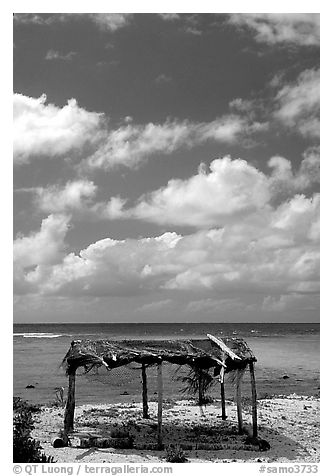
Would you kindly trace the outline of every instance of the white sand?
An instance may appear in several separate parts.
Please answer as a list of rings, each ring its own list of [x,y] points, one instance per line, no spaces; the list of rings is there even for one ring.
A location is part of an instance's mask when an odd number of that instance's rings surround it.
[[[319,462],[319,400],[312,397],[300,397],[293,395],[288,397],[260,400],[258,406],[259,437],[268,441],[271,447],[268,451],[261,452],[255,447],[244,446],[246,435],[238,435],[236,407],[233,402],[227,402],[227,410],[228,420],[224,422],[219,418],[221,411],[219,402],[201,408],[188,401],[179,401],[173,406],[166,404],[163,413],[164,443],[178,442],[201,443],[217,442],[223,445],[223,449],[215,450],[185,450],[189,462],[259,462]],[[93,448],[79,448],[79,439],[73,436],[71,447],[54,449],[51,442],[63,425],[63,409],[44,408],[42,413],[38,415],[33,437],[39,440],[46,454],[54,456],[56,462],[95,462],[128,463],[165,462],[165,451],[160,451],[133,449]],[[120,422],[132,422],[139,432],[135,441],[154,443],[156,439],[156,403],[152,402],[149,406],[151,419],[145,421],[141,417],[141,404],[87,405],[77,407],[75,413],[75,430],[110,436],[110,428]],[[243,413],[244,422],[247,427],[251,427],[251,417],[250,408],[245,407]],[[193,431],[196,435],[193,440]],[[213,432],[208,430],[213,427]]]

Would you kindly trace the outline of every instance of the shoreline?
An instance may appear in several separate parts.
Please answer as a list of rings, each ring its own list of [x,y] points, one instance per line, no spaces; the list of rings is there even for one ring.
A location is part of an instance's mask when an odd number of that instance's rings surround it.
[[[137,375],[132,381],[118,386],[113,383],[103,384],[97,381],[91,381],[79,375],[77,379],[76,398],[77,405],[96,405],[113,403],[114,404],[130,404],[140,402],[142,393],[141,382]],[[309,397],[320,398],[320,384],[319,377],[304,379],[300,382],[295,380],[292,376],[287,379],[283,379],[283,372],[280,372],[279,379],[264,381],[260,378],[256,378],[257,390],[258,399],[276,398],[278,397],[283,398],[291,394],[304,397]],[[43,387],[33,379],[25,381],[33,384],[33,388],[24,388],[18,391],[14,391],[14,395],[23,399],[32,404],[42,405],[43,407],[52,406],[55,400],[55,396],[56,388],[63,387],[65,395],[67,392],[67,378],[63,378],[62,382],[54,382],[59,385],[53,387],[53,392]],[[179,400],[187,397],[181,393],[183,386],[180,382],[175,381],[165,372],[164,380],[165,398],[172,400]],[[150,374],[148,381],[148,400],[152,402],[157,399],[157,395],[156,376]],[[249,377],[246,372],[243,381],[243,397],[251,398],[251,391],[249,381]],[[234,396],[234,389],[233,384],[226,381],[225,391],[227,399],[233,400]],[[210,389],[210,396],[216,399],[220,399],[220,390],[218,384]]]
[[[249,446],[246,442],[246,435],[237,435],[237,419],[235,403],[229,399],[226,403],[228,419],[224,422],[221,418],[220,400],[201,408],[189,400],[176,400],[166,399],[163,408],[163,431],[165,449],[170,443],[183,444],[189,462],[205,463],[210,462],[301,462],[314,463],[319,461],[319,424],[320,402],[318,397],[291,394],[258,400],[258,421],[259,437],[269,442],[270,447],[269,451],[259,451],[258,446]],[[166,463],[165,450],[159,451],[152,449],[156,441],[156,418],[157,402],[149,401],[150,420],[142,419],[142,403],[89,404],[76,406],[75,415],[75,432],[71,438],[72,446],[64,448],[53,448],[51,442],[57,435],[63,424],[64,409],[43,406],[41,413],[36,416],[35,429],[31,435],[40,441],[46,455],[52,455],[57,462],[112,462],[134,463],[153,462]],[[121,428],[129,429],[134,439],[134,448],[122,449],[112,448],[80,447],[80,438],[89,433],[102,437],[111,436]],[[251,410],[244,403],[244,426],[251,431]]]

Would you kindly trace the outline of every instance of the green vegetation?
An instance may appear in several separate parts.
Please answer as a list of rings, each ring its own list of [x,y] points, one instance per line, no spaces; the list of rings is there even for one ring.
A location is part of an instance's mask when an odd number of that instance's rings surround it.
[[[176,378],[179,380],[184,383],[185,383],[185,387],[181,391],[190,395],[198,396],[198,401],[197,399],[199,405],[205,405],[212,402],[214,400],[208,394],[209,389],[213,386],[215,382],[214,378],[210,375],[208,371],[202,369],[197,367],[191,367],[189,372],[187,376],[183,376]]]
[[[184,463],[188,461],[186,457],[186,455],[180,445],[175,445],[171,444],[166,448],[165,455],[166,461],[170,463]]]
[[[49,456],[47,457],[41,450],[40,442],[32,438],[31,433],[34,428],[34,420],[33,413],[36,413],[40,411],[40,407],[31,405],[24,401],[18,397],[14,397],[13,404],[13,410],[14,414],[13,419],[13,463],[53,463],[54,461],[53,457]]]

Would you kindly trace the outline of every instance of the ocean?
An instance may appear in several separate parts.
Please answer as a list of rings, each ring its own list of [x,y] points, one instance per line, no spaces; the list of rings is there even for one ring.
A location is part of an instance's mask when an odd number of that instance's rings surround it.
[[[34,403],[49,404],[55,400],[56,388],[67,387],[67,380],[61,363],[73,339],[134,339],[138,338],[161,339],[183,339],[203,337],[208,333],[218,336],[237,336],[245,339],[257,357],[256,374],[258,397],[277,395],[288,395],[294,393],[301,395],[319,395],[320,385],[319,369],[320,353],[320,329],[318,323],[176,323],[106,324],[14,324],[13,344],[14,352],[14,383],[13,394]],[[96,373],[79,374],[77,379],[76,394],[76,404],[124,402],[139,402],[141,397],[140,370],[139,365],[132,365],[107,372],[104,368]],[[166,364],[164,368],[164,398],[184,398],[184,385],[180,378],[186,374],[186,366],[179,369],[177,365]],[[156,368],[148,369],[148,391],[150,400],[156,399]],[[246,372],[243,387],[243,395],[250,396],[249,377]],[[234,392],[233,383],[226,381],[226,397],[232,399]],[[219,385],[211,387],[211,395],[216,398],[219,394]]]

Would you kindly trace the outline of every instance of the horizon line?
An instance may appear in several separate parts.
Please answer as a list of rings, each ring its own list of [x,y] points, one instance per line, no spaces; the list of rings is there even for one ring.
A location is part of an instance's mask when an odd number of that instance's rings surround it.
[[[110,324],[139,324],[137,325],[146,324],[320,324],[320,321],[311,321],[307,322],[289,321],[284,322],[278,321],[244,321],[240,322],[236,321],[227,321],[229,322],[221,321],[211,321],[207,322],[203,321],[175,321],[167,322],[169,321],[157,322],[152,322],[146,321],[138,322],[136,321],[120,322],[115,322],[58,322],[13,322],[14,325],[37,324],[35,325],[46,324],[52,325],[55,324],[59,325],[74,324],[85,324],[89,325]]]

